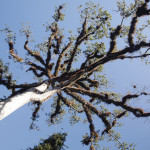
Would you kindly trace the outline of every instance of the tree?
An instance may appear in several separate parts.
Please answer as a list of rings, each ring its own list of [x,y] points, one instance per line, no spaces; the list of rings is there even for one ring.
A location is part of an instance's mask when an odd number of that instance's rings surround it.
[[[63,147],[65,146],[64,143],[66,139],[66,135],[68,134],[64,133],[56,133],[58,134],[54,134],[48,138],[49,139],[44,140],[40,143],[39,144],[38,146],[34,146],[34,148],[30,148],[27,150],[59,150],[64,149]]]
[[[32,50],[29,46],[31,35],[30,30],[25,28],[21,31],[26,37],[24,48],[27,53],[27,57],[23,58],[18,55],[14,48],[15,40],[15,36],[9,28],[7,27],[2,31],[8,34],[6,40],[8,44],[10,57],[16,62],[30,66],[27,71],[31,71],[38,80],[38,82],[30,83],[17,84],[9,70],[9,65],[5,64],[1,59],[0,72],[0,83],[8,89],[12,91],[12,94],[7,98],[0,101],[0,119],[4,118],[17,109],[27,103],[32,101],[32,103],[38,105],[33,113],[33,121],[38,117],[37,113],[40,108],[41,104],[55,94],[53,107],[55,110],[51,112],[50,116],[51,118],[51,123],[57,122],[57,117],[63,115],[65,110],[65,106],[69,107],[69,111],[73,111],[75,113],[72,117],[73,122],[77,122],[80,120],[76,114],[79,113],[85,113],[86,118],[89,125],[90,134],[85,135],[82,141],[83,144],[87,145],[91,144],[89,149],[94,149],[94,144],[108,135],[111,140],[117,141],[119,148],[126,148],[125,144],[120,143],[119,138],[114,132],[113,128],[117,125],[118,120],[123,117],[129,112],[133,113],[137,117],[149,117],[150,113],[145,111],[139,107],[134,108],[128,104],[129,100],[135,99],[141,96],[147,96],[150,94],[142,91],[137,94],[129,94],[120,96],[113,92],[104,91],[103,88],[107,86],[107,80],[103,74],[103,65],[109,62],[120,60],[144,58],[148,58],[150,44],[143,35],[142,32],[150,23],[149,21],[140,28],[136,30],[137,23],[139,19],[148,17],[150,13],[148,6],[149,1],[145,0],[145,2],[141,1],[135,1],[135,3],[126,8],[125,2],[118,2],[118,12],[120,12],[122,19],[118,26],[114,29],[111,25],[111,15],[106,11],[92,3],[87,3],[87,8],[81,10],[81,16],[82,26],[78,30],[78,34],[76,37],[72,35],[68,38],[64,37],[69,35],[63,34],[59,23],[64,20],[64,14],[62,13],[64,5],[57,7],[54,17],[54,22],[47,26],[47,32],[51,32],[47,41],[37,45],[38,50]],[[94,116],[98,117],[104,125],[104,128],[100,130],[95,128]],[[125,38],[124,48],[117,48],[117,40]],[[114,106],[115,110],[113,111],[103,107],[104,104]],[[131,20],[130,26],[124,25],[124,20],[128,18],[132,19]],[[109,48],[105,49],[106,43],[102,42],[107,39],[106,38],[110,40]],[[78,60],[78,65],[75,64]]]

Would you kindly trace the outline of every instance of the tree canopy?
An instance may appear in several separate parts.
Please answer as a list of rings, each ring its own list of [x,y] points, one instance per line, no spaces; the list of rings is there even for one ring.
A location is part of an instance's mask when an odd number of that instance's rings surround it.
[[[42,141],[38,146],[34,146],[34,148],[30,148],[27,150],[60,150],[64,149],[65,146],[64,143],[66,139],[66,135],[68,134],[65,133],[59,133],[51,135],[48,139],[42,140]]]
[[[125,1],[118,1],[116,13],[120,14],[120,20],[118,19],[117,25],[115,28],[111,23],[112,17],[110,13],[99,5],[97,5],[91,2],[86,3],[85,6],[79,6],[78,11],[79,9],[81,20],[81,27],[77,29],[77,33],[75,36],[72,31],[65,33],[62,27],[62,22],[65,22],[65,4],[58,6],[55,11],[52,21],[46,25],[46,32],[48,35],[43,42],[36,44],[32,41],[32,34],[29,26],[23,26],[20,32],[26,39],[23,46],[24,50],[24,55],[21,57],[15,48],[16,40],[16,36],[8,26],[0,31],[6,34],[6,41],[9,47],[9,59],[26,67],[25,73],[30,72],[34,75],[35,82],[29,83],[24,83],[22,78],[22,83],[19,84],[9,69],[11,65],[8,63],[4,63],[3,59],[0,60],[0,84],[8,89],[12,93],[7,97],[2,97],[0,103],[0,115],[2,119],[12,112],[28,102],[30,102],[36,107],[33,111],[31,128],[35,128],[35,121],[39,117],[38,113],[44,101],[50,99],[53,103],[50,108],[50,112],[46,115],[49,119],[49,124],[59,124],[66,113],[71,113],[70,123],[74,124],[80,121],[86,122],[89,127],[89,132],[83,135],[82,144],[88,145],[91,150],[97,148],[104,139],[111,141],[120,149],[132,149],[134,145],[120,142],[120,136],[115,130],[115,128],[120,126],[119,120],[131,113],[137,118],[150,117],[150,112],[145,111],[141,106],[135,107],[130,105],[130,101],[136,100],[141,97],[148,97],[150,93],[145,91],[141,91],[124,95],[109,90],[108,85],[108,79],[105,75],[103,65],[114,61],[140,59],[148,63],[149,61],[149,56],[150,44],[149,37],[146,37],[144,33],[150,24],[148,18],[150,14],[149,0],[135,0],[134,3],[126,4]],[[19,99],[27,99],[25,103],[18,104],[18,100],[15,104],[12,103],[17,99],[19,95]],[[15,105],[15,107],[10,113],[8,109],[14,105]],[[132,88],[137,89],[136,84]],[[122,43],[120,47],[120,42]]]

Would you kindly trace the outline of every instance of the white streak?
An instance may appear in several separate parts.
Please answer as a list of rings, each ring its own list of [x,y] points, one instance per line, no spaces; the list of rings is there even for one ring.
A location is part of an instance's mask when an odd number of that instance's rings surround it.
[[[24,105],[31,101],[38,101],[42,102],[49,99],[51,96],[55,94],[58,90],[56,90],[56,89],[45,92],[45,90],[47,90],[48,86],[48,84],[46,82],[41,85],[36,87],[31,88],[27,90],[22,93],[21,93],[9,98],[2,102],[0,102],[0,120],[1,120],[19,108]],[[44,92],[43,94],[37,94],[36,91]]]

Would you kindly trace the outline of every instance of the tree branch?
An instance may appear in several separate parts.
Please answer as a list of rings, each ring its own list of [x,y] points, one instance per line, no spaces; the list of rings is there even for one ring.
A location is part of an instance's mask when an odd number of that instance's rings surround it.
[[[45,66],[44,60],[43,59],[40,55],[39,53],[33,52],[33,51],[29,49],[27,45],[28,45],[28,40],[27,40],[24,45],[25,50],[27,50],[30,55],[31,56],[35,58],[37,60],[42,64]]]
[[[12,41],[10,41],[8,42],[9,46],[9,52],[10,54],[14,59],[15,60],[18,62],[23,62],[23,58],[19,57],[16,53],[15,55],[14,47],[13,49],[14,45]]]
[[[100,101],[102,101],[106,103],[107,104],[115,104],[113,105],[118,106],[126,110],[127,111],[131,112],[137,117],[146,117],[150,116],[150,113],[148,113],[144,112],[141,108],[134,108],[124,103],[128,101],[126,100],[129,99],[129,100],[133,98],[136,98],[142,95],[150,95],[150,94],[146,93],[142,93],[137,95],[135,94],[131,95],[127,95],[122,98],[122,101],[116,101],[112,99],[108,98],[108,94],[107,97],[105,94],[105,96],[98,93],[93,92],[81,89],[82,88],[78,89],[80,88],[67,87],[71,92],[75,92],[85,95],[89,96],[93,98],[97,98]]]

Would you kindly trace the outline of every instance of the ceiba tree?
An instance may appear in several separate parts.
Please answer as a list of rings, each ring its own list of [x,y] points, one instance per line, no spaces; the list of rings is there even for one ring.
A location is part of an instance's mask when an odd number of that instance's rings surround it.
[[[102,89],[107,86],[107,80],[103,72],[103,65],[109,62],[120,60],[133,59],[146,59],[150,54],[150,42],[143,36],[142,32],[150,23],[150,22],[144,23],[142,27],[136,29],[139,19],[149,17],[150,13],[150,9],[148,7],[149,0],[142,1],[136,0],[134,4],[132,3],[127,7],[124,1],[117,3],[118,8],[117,12],[120,13],[122,19],[115,28],[111,26],[111,16],[107,11],[102,9],[99,5],[95,5],[91,2],[86,4],[86,8],[79,7],[81,14],[81,28],[77,29],[78,33],[77,37],[72,34],[67,38],[68,34],[64,34],[62,29],[60,28],[61,24],[60,22],[64,20],[64,14],[62,13],[64,5],[60,6],[57,8],[53,17],[54,21],[45,28],[49,35],[48,39],[42,43],[36,45],[36,50],[31,49],[29,45],[31,36],[29,28],[21,31],[27,37],[23,47],[27,54],[25,58],[20,57],[15,50],[15,37],[10,29],[7,27],[2,31],[7,33],[6,41],[8,42],[10,58],[19,63],[28,66],[27,71],[33,73],[38,80],[38,82],[17,84],[13,76],[9,71],[9,65],[3,63],[2,58],[0,62],[0,84],[4,86],[13,93],[10,96],[0,101],[0,118],[1,120],[25,104],[31,102],[37,106],[33,114],[33,120],[37,119],[37,114],[40,107],[43,102],[49,99],[54,95],[54,102],[53,109],[55,110],[50,113],[51,123],[55,123],[55,119],[63,114],[66,109],[65,106],[67,106],[69,110],[73,112],[73,121],[78,123],[79,119],[76,115],[78,113],[85,114],[89,127],[90,134],[85,135],[82,143],[86,145],[90,145],[90,149],[94,150],[94,144],[107,134],[118,143],[119,148],[125,148],[127,145],[121,143],[115,134],[113,129],[117,124],[118,120],[123,117],[129,112],[138,117],[149,117],[150,113],[145,111],[139,107],[133,107],[128,104],[130,100],[149,95],[147,92],[141,92],[138,94],[130,94],[119,96],[113,92],[107,92]],[[97,116],[101,122],[101,130],[95,128],[94,117],[92,116]],[[124,39],[124,48],[117,47],[117,40]],[[115,108],[115,111],[110,110],[102,105],[108,106],[111,105],[111,107]],[[127,18],[131,19],[129,26],[124,23]]]

